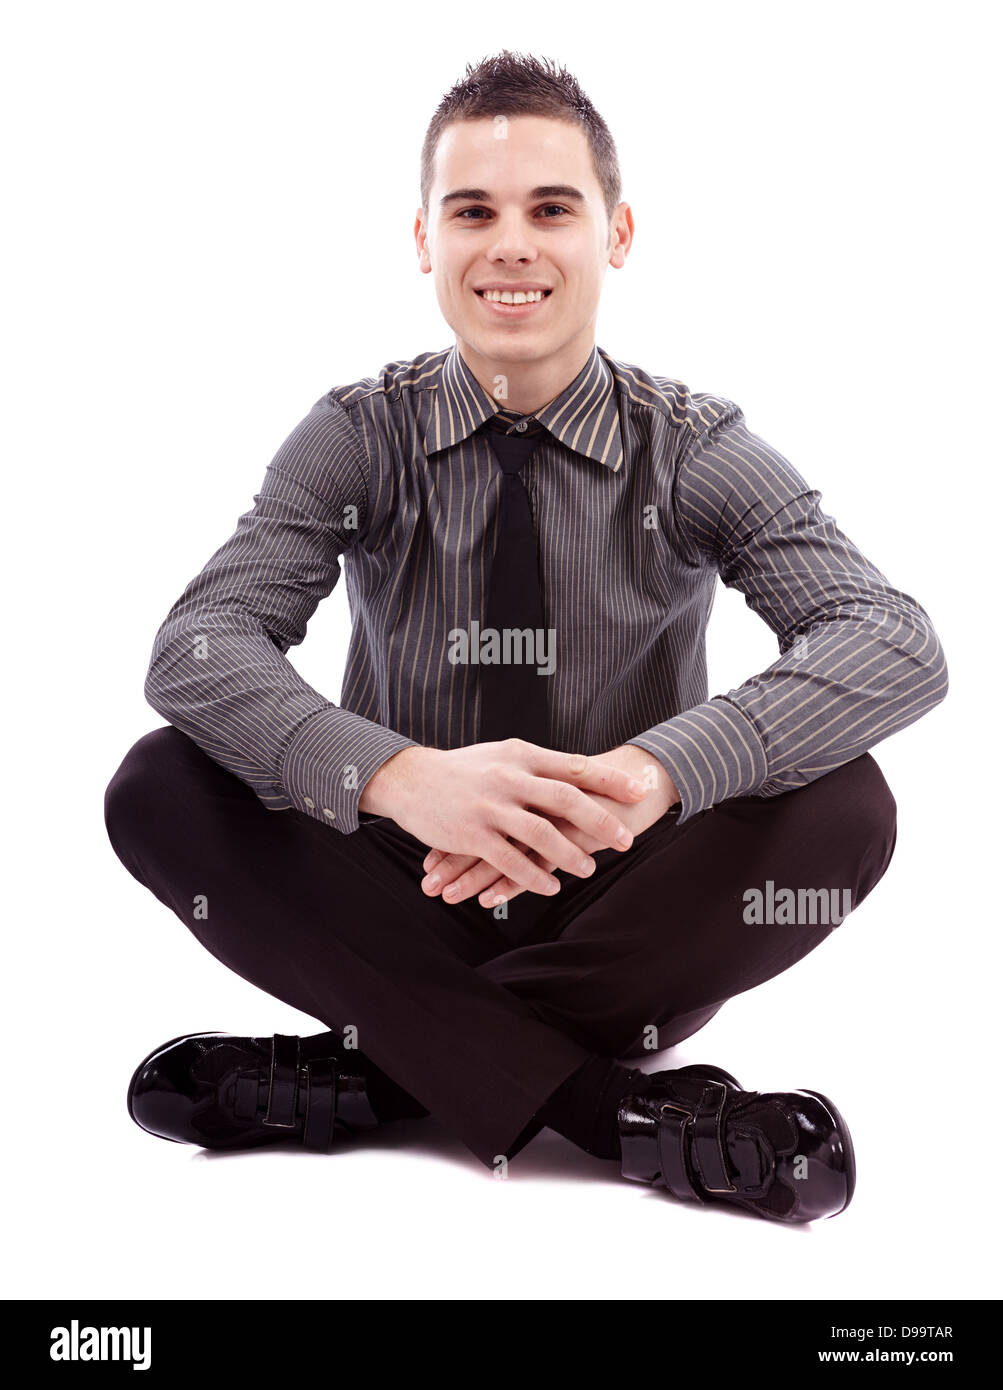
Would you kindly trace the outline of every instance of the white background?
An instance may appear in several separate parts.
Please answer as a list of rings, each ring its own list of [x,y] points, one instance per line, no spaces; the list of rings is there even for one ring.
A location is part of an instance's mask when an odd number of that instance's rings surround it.
[[[998,33],[990,4],[641,3],[630,6],[97,3],[9,7],[3,24],[5,469],[7,889],[4,1142],[6,1292],[12,1297],[787,1298],[997,1296],[999,1122],[998,623],[999,394]],[[609,271],[596,341],[615,358],[737,400],[751,428],[783,452],[822,494],[823,507],[889,578],[925,606],[945,646],[952,686],[942,706],[874,751],[899,803],[899,845],[885,879],[839,932],[789,973],[737,999],[661,1064],[713,1061],[756,1090],[817,1088],[836,1099],[854,1134],[860,1171],[854,1204],[835,1220],[797,1229],[673,1202],[545,1131],[500,1181],[432,1120],[385,1128],[369,1143],[329,1156],[277,1150],[218,1156],[147,1137],[127,1116],[124,1093],[135,1064],[158,1044],[185,1031],[316,1032],[321,1026],[227,972],[118,862],[103,830],[103,790],[132,742],[163,722],[142,698],[152,639],[170,604],[233,530],[285,436],[324,391],[453,341],[413,250],[421,139],[438,100],[471,62],[504,46],[558,59],[576,74],[616,137],[637,238],[623,271]],[[738,684],[776,658],[776,640],[736,594],[721,588],[710,628],[711,695]],[[291,656],[306,680],[337,701],[348,637],[348,604],[340,584]]]

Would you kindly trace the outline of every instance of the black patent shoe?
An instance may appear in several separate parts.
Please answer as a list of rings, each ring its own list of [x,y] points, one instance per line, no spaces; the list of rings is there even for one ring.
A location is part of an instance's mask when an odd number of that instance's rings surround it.
[[[159,1137],[212,1149],[248,1148],[292,1138],[301,1140],[304,1148],[327,1153],[337,1134],[372,1129],[378,1122],[367,1099],[363,1060],[343,1049],[331,1033],[304,1040],[292,1035],[274,1035],[270,1038],[239,1037],[225,1032],[183,1034],[150,1053],[136,1069],[129,1084],[127,1102],[130,1115],[141,1128]]]
[[[804,1223],[837,1215],[849,1205],[855,1186],[855,1157],[848,1127],[833,1103],[821,1093],[805,1090],[783,1093],[736,1092],[720,1078],[695,1075],[693,1068],[652,1073],[643,1092],[625,1098],[618,1113],[623,1177],[662,1185],[680,1200],[730,1204],[775,1221]]]
[[[674,1069],[671,1074],[677,1076],[691,1076],[721,1083],[730,1091],[741,1091],[741,1085],[735,1077],[723,1069],[709,1064],[692,1064],[678,1069]],[[656,1076],[666,1074],[663,1072],[650,1074]]]

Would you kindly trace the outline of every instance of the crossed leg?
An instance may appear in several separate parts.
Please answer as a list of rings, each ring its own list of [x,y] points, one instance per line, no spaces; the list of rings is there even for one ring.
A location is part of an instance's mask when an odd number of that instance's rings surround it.
[[[540,1130],[537,1112],[561,1083],[595,1053],[618,1058],[639,1049],[644,1029],[655,1025],[660,1049],[696,1032],[729,998],[787,969],[826,937],[833,925],[748,925],[741,894],[771,878],[778,887],[849,890],[855,908],[882,876],[895,844],[895,803],[875,762],[867,754],[807,786],[775,798],[736,798],[679,825],[671,814],[637,837],[629,852],[598,851],[596,873],[584,881],[560,872],[563,888],[554,900],[526,893],[511,901],[505,924],[473,899],[451,907],[419,890],[426,847],[387,818],[346,836],[297,811],[269,812],[248,787],[170,725],[145,734],[127,753],[105,793],[105,822],[113,848],[133,876],[175,913],[211,954],[242,977],[337,1032],[354,1025],[360,1049],[490,1167],[501,1154],[511,1158]]]

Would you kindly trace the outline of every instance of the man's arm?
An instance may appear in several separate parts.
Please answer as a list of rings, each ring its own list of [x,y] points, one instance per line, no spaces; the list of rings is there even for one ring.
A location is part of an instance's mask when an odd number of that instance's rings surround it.
[[[240,516],[235,531],[173,605],[156,636],[144,689],[145,698],[167,721],[192,738],[210,757],[249,785],[268,809],[295,808],[346,834],[359,828],[359,797],[374,772],[401,749],[420,746],[391,729],[338,707],[301,678],[284,653],[302,640],[318,603],[331,593],[340,575],[340,556],[358,540],[367,519],[368,459],[343,407],[325,395],[293,430],[269,464],[253,509]]]
[[[673,501],[677,538],[694,564],[713,562],[726,585],[737,588],[778,637],[781,658],[740,686],[659,724],[626,741],[655,755],[672,777],[681,798],[680,821],[734,795],[770,796],[809,783],[918,719],[943,699],[949,686],[944,651],[927,614],[911,596],[895,588],[819,507],[819,496],[784,457],[748,429],[740,407],[717,397],[720,414],[683,455],[675,477]]]

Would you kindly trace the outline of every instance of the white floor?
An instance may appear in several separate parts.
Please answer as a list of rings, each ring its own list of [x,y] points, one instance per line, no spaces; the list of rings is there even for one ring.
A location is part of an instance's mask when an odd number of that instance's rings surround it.
[[[102,900],[99,913],[39,917],[34,936],[17,938],[27,969],[49,961],[45,1019],[9,1033],[7,1116],[23,1115],[8,1142],[7,1268],[14,1297],[533,1298],[919,1298],[995,1296],[985,1222],[996,1223],[994,1177],[997,1156],[995,978],[982,966],[998,929],[950,900],[951,873],[926,874],[940,831],[910,793],[892,866],[872,895],[824,945],[785,975],[729,1003],[701,1034],[645,1067],[705,1060],[727,1067],[751,1090],[813,1088],[832,1096],[852,1128],[859,1168],[855,1200],[842,1216],[807,1227],[786,1227],[741,1213],[679,1204],[664,1192],[622,1180],[613,1164],[590,1158],[546,1130],[497,1178],[431,1120],[401,1122],[328,1156],[290,1147],[222,1155],[157,1140],[134,1126],[123,1103],[132,1068],[149,1049],[182,1032],[217,1028],[239,1033],[314,1032],[318,1024],[239,980],[205,952],[178,921],[120,868],[98,825],[89,825],[78,844]]]

